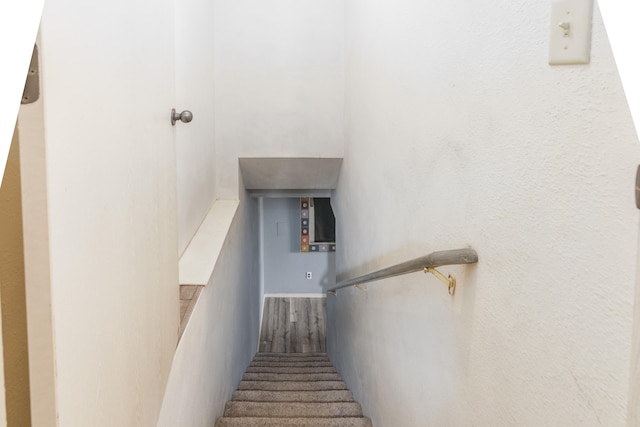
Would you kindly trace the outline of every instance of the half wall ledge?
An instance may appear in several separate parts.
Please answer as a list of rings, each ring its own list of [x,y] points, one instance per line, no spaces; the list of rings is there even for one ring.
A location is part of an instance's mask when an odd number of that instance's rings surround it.
[[[179,285],[207,285],[212,274],[218,258],[234,217],[239,205],[239,200],[215,200],[208,213],[179,260]]]

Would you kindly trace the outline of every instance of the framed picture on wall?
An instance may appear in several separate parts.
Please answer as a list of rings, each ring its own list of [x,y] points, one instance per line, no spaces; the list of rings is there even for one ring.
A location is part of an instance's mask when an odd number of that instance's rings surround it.
[[[331,207],[330,198],[319,198],[305,197],[300,199],[301,243],[301,252],[311,253],[316,252],[336,252],[335,235],[335,216]]]

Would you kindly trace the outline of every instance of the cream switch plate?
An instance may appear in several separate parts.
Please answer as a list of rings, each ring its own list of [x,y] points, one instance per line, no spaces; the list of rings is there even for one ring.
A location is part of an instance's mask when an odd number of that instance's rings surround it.
[[[577,64],[586,64],[590,62],[591,38],[593,7],[593,0],[561,0],[552,2],[551,12],[549,52],[549,64],[554,65]]]

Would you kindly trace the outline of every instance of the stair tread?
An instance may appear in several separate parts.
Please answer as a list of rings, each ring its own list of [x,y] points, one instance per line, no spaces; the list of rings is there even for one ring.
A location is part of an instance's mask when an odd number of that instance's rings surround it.
[[[334,367],[333,363],[329,361],[265,361],[254,361],[250,365],[250,367],[281,367],[285,366],[292,367]]]
[[[356,402],[257,402],[230,401],[225,404],[224,417],[231,417],[326,417],[363,416],[360,404]]]
[[[255,354],[257,355],[255,356],[279,356],[296,357],[323,356],[328,357],[327,353],[320,352],[298,353],[293,353],[271,352],[259,352]]]
[[[285,373],[289,374],[302,373],[300,374],[309,373],[337,373],[336,369],[332,366],[312,367],[281,366],[271,367],[253,366],[249,366],[246,371],[246,373]]]
[[[258,355],[262,355],[279,354],[277,355],[283,354],[286,356],[310,356],[319,355],[326,356],[327,354],[326,352],[316,351],[317,352],[297,353],[291,353],[272,351],[261,351],[255,354]]]
[[[245,373],[242,378],[243,380],[256,381],[343,381],[340,375],[336,373],[290,373],[292,374],[284,373]]]
[[[372,427],[370,419],[365,417],[317,418],[282,418],[260,417],[222,417],[217,420],[215,427]]]
[[[354,402],[351,390],[328,390],[306,391],[276,391],[254,390],[236,390],[231,397],[233,401],[275,402]]]
[[[352,394],[331,362],[326,353],[258,353],[248,367],[230,401],[225,404],[224,417],[219,417],[214,427],[373,427],[370,419],[363,416],[361,405],[355,401]]]
[[[315,357],[301,358],[297,357],[291,358],[282,356],[284,357],[254,357],[252,362],[270,362],[275,363],[273,362],[282,363],[315,363],[319,362],[332,363],[328,357]]]
[[[244,380],[239,383],[238,390],[254,390],[277,391],[294,391],[317,390],[346,390],[347,388],[346,384],[342,381],[259,381],[250,381]]]

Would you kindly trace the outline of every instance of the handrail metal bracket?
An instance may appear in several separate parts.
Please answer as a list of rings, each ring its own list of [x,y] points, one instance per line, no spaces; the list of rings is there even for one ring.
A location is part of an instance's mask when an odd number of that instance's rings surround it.
[[[456,287],[456,277],[450,274],[446,277],[439,271],[435,268],[431,267],[424,267],[424,273],[430,273],[432,274],[448,286],[448,292],[452,297],[455,293]]]
[[[327,291],[328,296],[329,295],[333,295],[331,296],[337,297],[337,291],[333,290],[331,290]]]
[[[359,284],[356,284],[352,286],[356,287],[355,288],[361,291],[365,291],[363,287]]]

